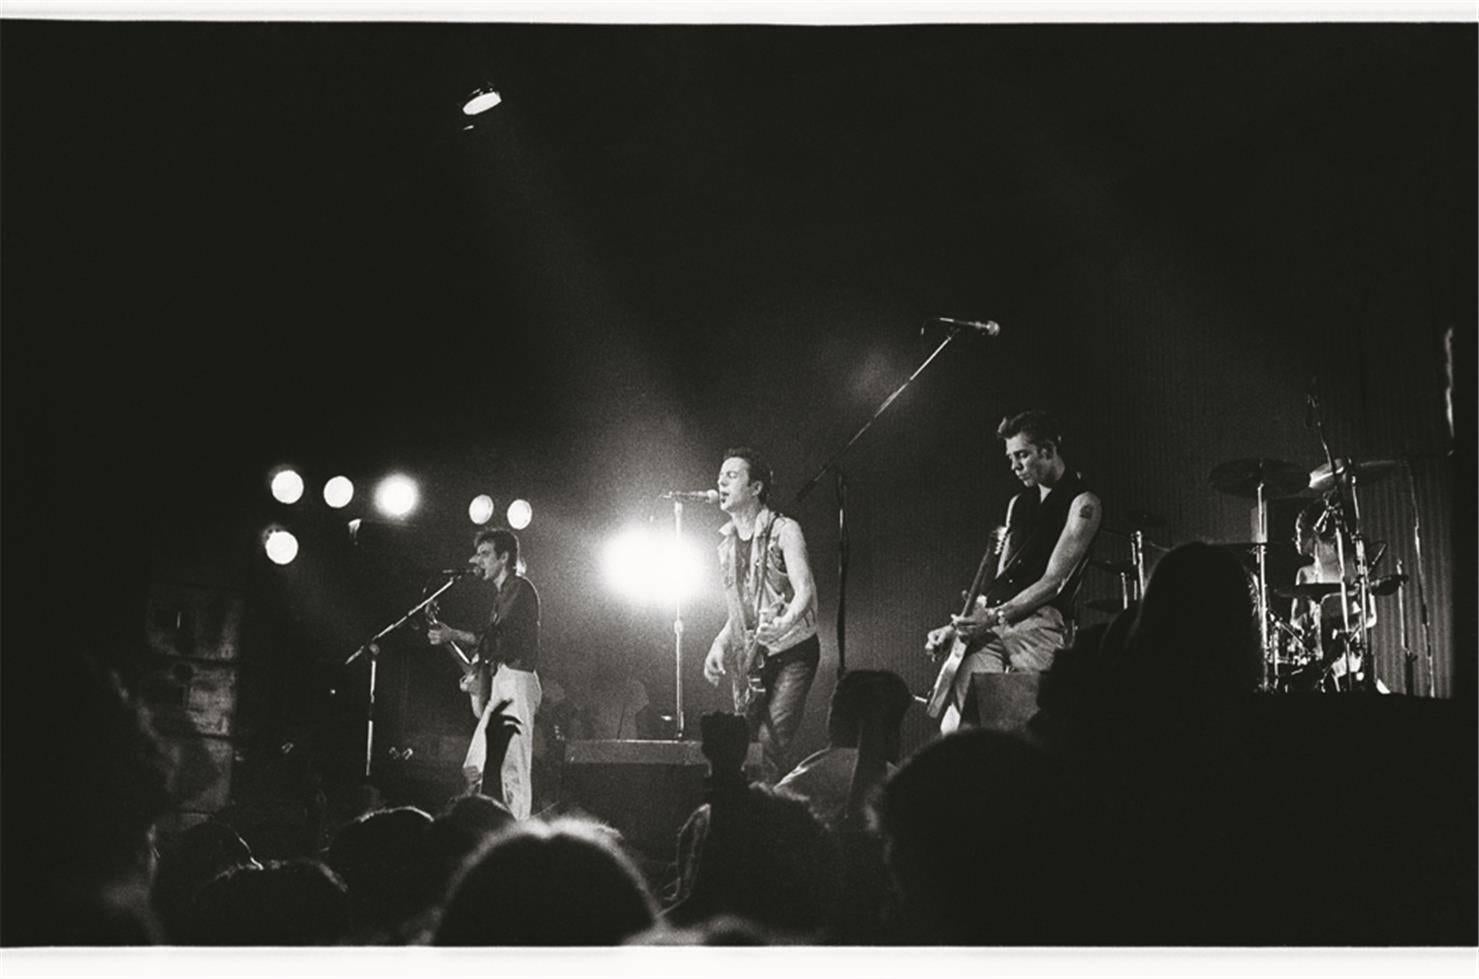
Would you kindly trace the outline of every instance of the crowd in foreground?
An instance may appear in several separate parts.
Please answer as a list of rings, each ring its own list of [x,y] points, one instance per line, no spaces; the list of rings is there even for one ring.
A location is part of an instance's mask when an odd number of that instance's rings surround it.
[[[901,759],[898,728],[913,699],[903,681],[887,671],[852,670],[839,681],[828,718],[829,744],[774,787],[749,782],[743,768],[749,733],[741,717],[705,716],[706,796],[673,842],[668,874],[655,881],[615,829],[579,817],[515,820],[498,799],[468,794],[434,815],[413,807],[377,808],[341,826],[323,849],[291,860],[260,860],[231,825],[211,820],[153,848],[152,825],[169,807],[167,766],[144,716],[108,673],[85,661],[72,668],[73,718],[86,717],[86,735],[52,730],[56,781],[40,799],[7,799],[5,899],[0,939],[6,945],[300,946],[305,945],[576,946],[629,944],[1056,945],[1470,945],[1476,943],[1474,728],[1468,705],[1395,697],[1262,695],[1247,590],[1236,560],[1211,547],[1187,545],[1161,561],[1139,607],[1106,629],[1085,630],[1042,683],[1037,713],[1022,732],[963,729]]]

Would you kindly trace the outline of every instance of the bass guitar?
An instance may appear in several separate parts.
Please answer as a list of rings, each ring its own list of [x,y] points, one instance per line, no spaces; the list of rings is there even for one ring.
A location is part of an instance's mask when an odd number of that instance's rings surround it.
[[[965,657],[971,650],[973,643],[956,635],[949,650],[942,659],[938,674],[926,703],[926,713],[933,719],[939,718],[949,702],[959,669]],[[970,614],[981,596],[1006,575],[1004,570],[1003,575],[992,578],[1006,540],[1007,527],[997,527],[993,532],[991,544],[982,558],[969,590],[965,594],[961,616]]]
[[[442,644],[462,673],[458,688],[468,694],[473,715],[480,719],[487,705],[491,684],[491,672],[481,669],[482,663],[475,657],[469,657],[454,640],[448,640]],[[428,626],[439,625],[437,604],[431,601],[423,610]]]

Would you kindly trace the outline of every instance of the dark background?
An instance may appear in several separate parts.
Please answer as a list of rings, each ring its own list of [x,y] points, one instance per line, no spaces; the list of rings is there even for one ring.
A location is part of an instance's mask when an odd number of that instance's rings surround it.
[[[1316,376],[1336,453],[1407,460],[1414,479],[1392,478],[1362,494],[1369,531],[1413,567],[1412,518],[1422,518],[1435,668],[1418,665],[1417,692],[1472,697],[1476,102],[1474,25],[961,26],[849,28],[7,23],[0,41],[4,375],[6,788],[45,768],[19,709],[49,706],[48,650],[87,647],[136,672],[149,593],[162,582],[229,589],[245,599],[237,741],[328,728],[329,764],[352,767],[364,665],[338,666],[362,639],[415,599],[428,571],[461,563],[471,546],[466,501],[478,491],[534,504],[524,547],[544,600],[545,681],[602,710],[640,679],[655,706],[672,707],[671,619],[661,609],[633,610],[606,587],[600,549],[623,525],[671,520],[658,491],[709,486],[727,445],[747,442],[769,452],[788,500],[943,337],[920,329],[932,315],[1000,321],[1000,339],[956,341],[846,457],[852,555],[847,665],[893,668],[922,690],[934,672],[919,652],[924,630],[945,620],[1014,488],[991,430],[1004,413],[1047,405],[1065,420],[1065,456],[1095,480],[1110,528],[1126,529],[1132,508],[1162,515],[1156,543],[1250,539],[1250,502],[1211,491],[1206,475],[1226,460],[1265,455],[1312,468],[1324,460],[1303,401]],[[440,653],[401,641],[381,661],[386,744],[465,737],[468,722]],[[798,506],[821,587],[824,660],[803,744],[818,747],[836,663],[836,525],[830,480]],[[367,511],[373,481],[395,469],[421,480],[423,508],[380,547],[350,546],[342,523]],[[685,693],[691,709],[722,707],[698,667],[724,612],[710,566],[689,611]],[[1404,690],[1394,599],[1387,599],[1376,647],[1388,685]],[[259,535],[274,521],[297,531],[304,552],[285,570],[262,558]],[[305,472],[309,502],[283,509],[267,496],[267,476],[282,463]],[[360,495],[343,515],[313,503],[325,478],[341,471],[355,479]],[[466,131],[461,98],[487,81],[506,102]],[[1443,333],[1454,329],[1457,441],[1445,422]],[[464,626],[485,614],[486,596],[464,583],[445,611]],[[690,506],[688,533],[707,552],[719,513]],[[1092,573],[1084,597],[1115,595],[1115,579]],[[1101,535],[1099,556],[1125,558],[1123,539]]]

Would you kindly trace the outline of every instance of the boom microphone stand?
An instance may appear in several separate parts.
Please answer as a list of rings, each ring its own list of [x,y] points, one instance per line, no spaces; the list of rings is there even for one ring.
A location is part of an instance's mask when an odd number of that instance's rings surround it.
[[[941,323],[947,327],[947,336],[892,393],[887,396],[864,423],[830,459],[796,493],[792,504],[799,505],[830,470],[834,475],[834,479],[839,538],[838,553],[837,651],[839,677],[846,672],[845,646],[846,622],[846,590],[849,556],[846,514],[846,481],[844,472],[839,468],[840,461],[903,392],[956,337],[966,330],[996,336],[1000,328],[994,322],[976,323],[939,317],[926,321],[921,328],[921,336],[930,323]]]
[[[454,585],[461,577],[454,575],[438,588],[411,608],[389,625],[382,629],[355,650],[340,666],[346,668],[363,655],[368,657],[370,665],[368,684],[368,701],[366,709],[366,736],[363,774],[367,779],[371,774],[373,751],[374,721],[378,667],[379,641],[403,625]]]

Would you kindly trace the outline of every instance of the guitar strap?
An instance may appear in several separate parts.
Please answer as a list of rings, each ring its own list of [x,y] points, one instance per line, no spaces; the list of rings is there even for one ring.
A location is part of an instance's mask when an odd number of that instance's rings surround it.
[[[764,578],[768,569],[768,546],[772,530],[779,515],[772,511],[759,543],[758,558],[752,553],[750,572],[755,581],[754,600],[754,620],[757,630],[760,623],[760,614],[764,604],[765,584]]]

